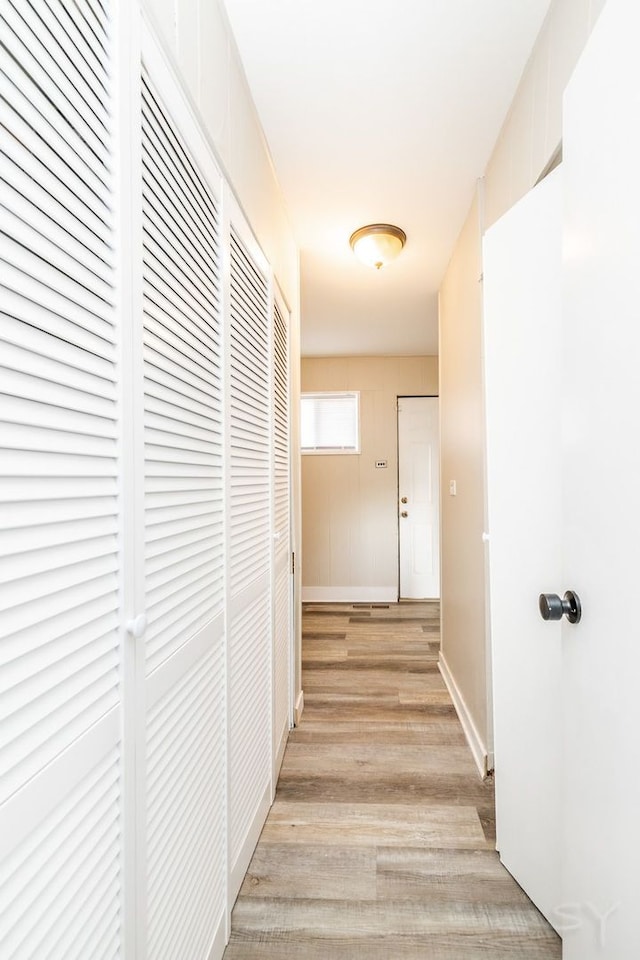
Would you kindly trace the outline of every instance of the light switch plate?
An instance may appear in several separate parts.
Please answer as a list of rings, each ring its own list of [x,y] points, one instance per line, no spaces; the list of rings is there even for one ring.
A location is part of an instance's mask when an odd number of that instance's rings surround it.
[[[451,496],[456,496],[457,494],[457,485],[456,480],[450,480],[449,483],[449,492]]]

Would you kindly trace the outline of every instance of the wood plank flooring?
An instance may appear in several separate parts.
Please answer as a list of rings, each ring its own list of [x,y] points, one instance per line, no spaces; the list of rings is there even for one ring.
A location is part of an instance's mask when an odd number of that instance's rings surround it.
[[[303,683],[306,707],[300,724],[290,736],[274,802],[232,915],[232,936],[224,960],[506,960],[559,960],[561,942],[500,863],[494,848],[494,801],[491,781],[481,782],[438,669],[439,609],[434,602],[383,605],[306,605],[303,622]]]

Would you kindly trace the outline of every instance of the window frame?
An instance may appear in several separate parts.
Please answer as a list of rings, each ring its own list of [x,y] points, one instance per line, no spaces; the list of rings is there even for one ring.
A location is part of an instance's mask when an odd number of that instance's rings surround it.
[[[304,447],[302,435],[302,411],[301,415],[300,444],[301,456],[338,455],[361,455],[360,406],[360,391],[352,390],[328,391],[314,390],[316,391],[302,391],[300,395],[301,411],[304,398],[315,398],[319,400],[331,398],[353,398],[355,402],[355,425],[356,443],[355,447]]]

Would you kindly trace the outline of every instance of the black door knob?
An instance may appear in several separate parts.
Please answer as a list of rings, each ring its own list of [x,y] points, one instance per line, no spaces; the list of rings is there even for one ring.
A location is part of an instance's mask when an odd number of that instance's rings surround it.
[[[572,623],[577,623],[580,621],[582,612],[580,599],[576,593],[572,591],[566,591],[562,599],[556,594],[541,594],[539,597],[539,608],[541,616],[545,621],[552,620],[561,620],[563,615]]]

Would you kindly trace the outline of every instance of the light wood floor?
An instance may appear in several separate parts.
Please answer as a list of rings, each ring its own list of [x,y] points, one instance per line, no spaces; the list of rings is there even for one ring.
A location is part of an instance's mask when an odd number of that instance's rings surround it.
[[[480,780],[438,668],[439,614],[437,603],[405,603],[382,608],[357,605],[306,605],[303,624],[303,683],[306,707],[299,727],[291,733],[276,797],[233,913],[231,939],[224,960],[544,960],[561,958],[561,942],[499,862],[494,846],[493,784]]]

